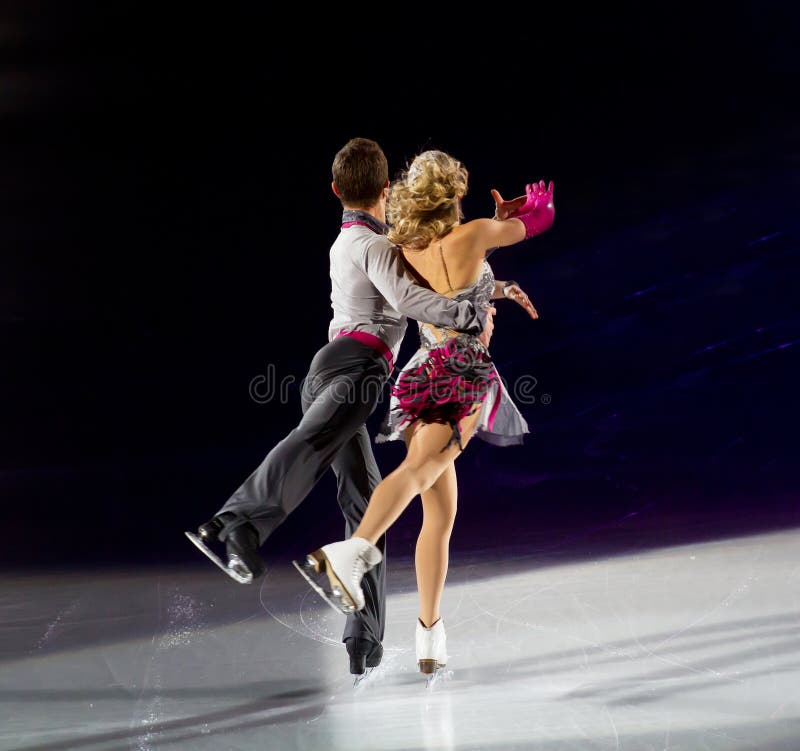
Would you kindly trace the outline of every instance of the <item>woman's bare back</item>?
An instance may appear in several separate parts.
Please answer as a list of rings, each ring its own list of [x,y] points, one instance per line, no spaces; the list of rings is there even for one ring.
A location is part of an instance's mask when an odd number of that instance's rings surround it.
[[[403,255],[406,265],[411,268],[418,280],[438,293],[447,296],[451,296],[475,283],[479,278],[483,264],[484,256],[475,253],[465,225],[457,225],[445,237],[434,239],[426,248],[420,249],[403,248]]]

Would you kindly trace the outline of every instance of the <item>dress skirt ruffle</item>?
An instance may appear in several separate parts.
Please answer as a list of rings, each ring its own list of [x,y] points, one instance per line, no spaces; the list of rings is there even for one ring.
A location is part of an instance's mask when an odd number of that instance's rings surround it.
[[[452,442],[462,445],[458,422],[479,406],[480,413],[476,436],[495,445],[504,446],[522,443],[524,434],[529,432],[528,425],[512,400],[488,352],[475,336],[459,335],[434,348],[421,347],[400,372],[393,388],[388,414],[376,439],[378,443],[400,439],[405,429],[414,422],[449,424],[453,430]]]

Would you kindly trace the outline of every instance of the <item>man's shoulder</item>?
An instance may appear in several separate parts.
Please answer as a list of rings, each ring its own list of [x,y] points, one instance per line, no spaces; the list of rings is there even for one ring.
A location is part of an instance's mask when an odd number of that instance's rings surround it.
[[[333,251],[344,256],[348,256],[363,263],[386,256],[393,256],[398,249],[383,235],[367,230],[362,232],[348,232],[346,236],[340,236],[334,244]]]
[[[380,252],[384,252],[388,250],[395,251],[397,246],[390,242],[387,236],[373,232],[370,232],[364,239],[364,244],[366,248]]]

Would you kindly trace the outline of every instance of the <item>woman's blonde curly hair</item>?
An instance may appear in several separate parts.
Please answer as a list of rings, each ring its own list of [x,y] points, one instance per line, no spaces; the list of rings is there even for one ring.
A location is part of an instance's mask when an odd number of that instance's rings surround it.
[[[434,239],[443,237],[463,219],[460,200],[467,192],[468,172],[461,162],[441,151],[429,150],[418,155],[404,173],[392,184],[386,207],[387,220],[390,225],[388,239],[395,244],[415,248],[426,248]]]

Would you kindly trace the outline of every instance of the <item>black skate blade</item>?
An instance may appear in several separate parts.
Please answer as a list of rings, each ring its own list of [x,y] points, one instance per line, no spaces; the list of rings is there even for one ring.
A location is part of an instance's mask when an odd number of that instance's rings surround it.
[[[252,582],[253,578],[252,573],[246,570],[243,564],[234,569],[225,564],[210,548],[208,548],[201,538],[194,533],[186,531],[185,534],[190,541],[209,559],[214,563],[229,576],[240,584],[248,584]]]
[[[319,576],[321,580],[330,586],[329,580],[326,574],[318,574],[315,569],[313,564],[306,559],[303,563],[296,560],[292,561],[293,565],[313,589],[336,611],[343,614],[348,615],[355,612],[355,608],[341,597],[318,583],[314,577]]]

